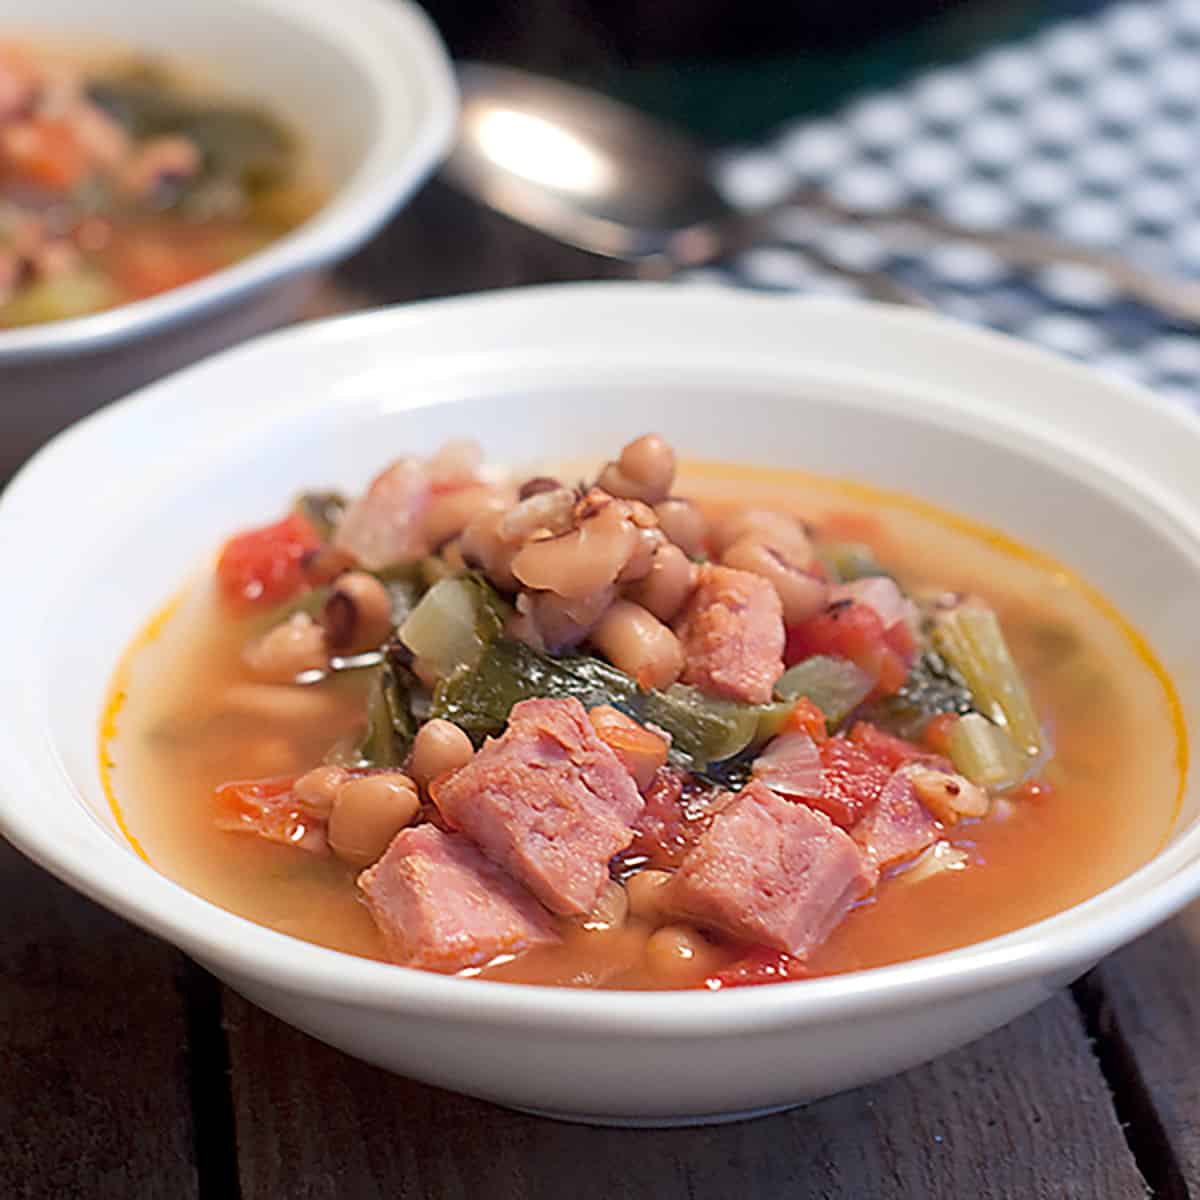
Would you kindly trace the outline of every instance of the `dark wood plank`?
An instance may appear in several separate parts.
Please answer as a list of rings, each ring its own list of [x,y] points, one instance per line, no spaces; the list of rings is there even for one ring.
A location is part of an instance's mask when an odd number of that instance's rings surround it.
[[[1200,992],[1200,905],[1193,906],[1176,920],[1104,962],[1078,991],[1091,1016],[1098,1045],[1144,1170],[1159,1195],[1171,1199],[1200,1195]]]
[[[304,1037],[231,994],[226,1002],[244,1200],[413,1197],[507,1200],[707,1198],[801,1196],[840,1198],[966,1197],[1001,1200],[1039,1197],[1122,1200],[1146,1195],[1070,995],[1063,993],[1020,1022],[944,1059],[884,1083],[787,1113],[725,1127],[660,1131],[594,1129],[532,1118],[389,1076]]]
[[[57,883],[0,840],[0,1066],[0,1197],[121,1200],[140,1195],[185,1200],[198,1195],[185,1050],[186,1014],[177,983],[181,956]]]

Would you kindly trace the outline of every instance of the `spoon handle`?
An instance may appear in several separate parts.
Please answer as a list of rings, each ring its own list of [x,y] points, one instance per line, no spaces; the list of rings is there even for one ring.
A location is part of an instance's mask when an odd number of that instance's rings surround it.
[[[953,239],[986,248],[1011,265],[1032,269],[1066,263],[1090,269],[1105,278],[1127,295],[1138,300],[1174,320],[1188,324],[1200,324],[1200,283],[1157,273],[1112,253],[1079,246],[1041,232],[1026,229],[988,230],[962,226],[927,208],[907,207],[869,212],[843,205],[806,187],[788,197],[786,201],[770,207],[773,213],[796,205],[866,228],[902,227],[906,232],[918,234],[928,240]]]
[[[771,216],[788,205],[784,203],[744,213],[731,212],[726,220],[683,230],[668,241],[663,253],[633,260],[636,277],[660,281],[668,279],[688,267],[704,266],[752,248],[768,234]],[[933,303],[918,291],[895,279],[885,272],[860,269],[842,263],[816,245],[805,245],[795,251],[823,273],[849,282],[867,297],[883,302],[933,310]]]
[[[865,270],[846,266],[816,247],[808,245],[800,251],[812,264],[825,273],[846,279],[871,298],[883,302],[928,309],[933,309],[933,304],[919,292],[896,280],[885,273]]]

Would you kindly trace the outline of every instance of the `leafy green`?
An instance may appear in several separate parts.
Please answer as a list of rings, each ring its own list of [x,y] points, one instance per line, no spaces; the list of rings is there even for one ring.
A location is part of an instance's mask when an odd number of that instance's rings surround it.
[[[378,673],[372,683],[367,705],[367,728],[357,751],[361,765],[383,767],[400,766],[407,758],[417,731],[417,722],[412,710],[412,693],[418,685],[415,675],[391,661],[386,661],[377,668]]]
[[[164,73],[145,63],[122,73],[91,82],[88,89],[89,98],[103,108],[138,140],[165,135],[183,135],[197,145],[203,155],[203,170],[198,186],[213,178],[231,179],[250,192],[280,183],[290,174],[295,148],[289,131],[268,112],[249,105],[214,104],[181,91]]]
[[[400,566],[388,568],[375,572],[377,578],[386,586],[391,602],[391,618],[394,628],[402,625],[423,597],[425,587],[417,564],[405,564]]]
[[[608,703],[638,721],[656,725],[672,735],[673,754],[696,769],[732,756],[769,736],[788,706],[775,705],[753,706],[711,698],[690,687],[675,685],[665,691],[643,691],[632,678],[603,660],[581,654],[554,659],[514,640],[499,638],[487,644],[477,664],[441,680],[434,691],[432,715],[455,722],[477,742],[502,729],[514,704],[538,697],[575,697],[587,708]]]
[[[912,740],[918,738],[935,715],[946,713],[963,715],[974,710],[972,694],[961,675],[934,650],[926,649],[915,661],[905,682],[896,693],[871,703],[862,711],[863,718],[898,736]]]

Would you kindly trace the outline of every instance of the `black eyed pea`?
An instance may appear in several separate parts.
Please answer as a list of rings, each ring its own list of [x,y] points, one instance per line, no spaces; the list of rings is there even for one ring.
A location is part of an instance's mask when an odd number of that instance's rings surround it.
[[[364,868],[379,860],[393,838],[416,818],[421,807],[417,787],[409,775],[396,771],[384,771],[354,777],[342,784],[337,793],[329,819],[328,838],[330,846],[338,857],[355,868]]]

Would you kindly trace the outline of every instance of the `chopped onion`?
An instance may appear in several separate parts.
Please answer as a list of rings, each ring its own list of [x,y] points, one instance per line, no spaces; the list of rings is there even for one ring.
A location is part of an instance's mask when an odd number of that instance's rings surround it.
[[[942,840],[937,842],[920,855],[910,866],[903,870],[900,878],[909,883],[917,883],[948,871],[961,871],[968,866],[968,856],[966,852],[946,841]]]
[[[478,612],[475,596],[468,583],[461,579],[453,578],[440,581],[429,590],[409,615],[398,631],[400,639],[408,649],[440,679],[447,677],[460,667],[476,665],[482,652],[483,642],[478,633]]]
[[[802,798],[817,798],[823,793],[823,776],[820,755],[815,743],[807,733],[797,731],[782,734],[769,743],[765,751],[754,760],[752,775],[773,791],[784,796]]]
[[[835,603],[840,600],[851,600],[871,608],[879,617],[885,630],[889,629],[900,621],[909,619],[913,612],[913,606],[900,590],[894,580],[886,576],[870,576],[833,587],[830,596],[831,602]]]

